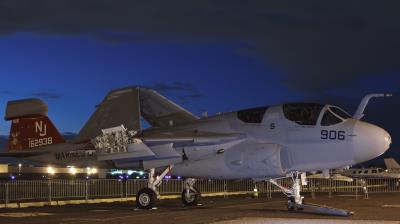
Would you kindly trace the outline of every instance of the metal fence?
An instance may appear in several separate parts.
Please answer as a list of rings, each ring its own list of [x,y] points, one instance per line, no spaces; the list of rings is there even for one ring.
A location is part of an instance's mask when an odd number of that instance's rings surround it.
[[[139,179],[126,180],[108,179],[97,179],[85,180],[71,179],[69,180],[16,180],[5,182],[0,182],[0,204],[5,204],[13,202],[40,201],[50,201],[80,199],[115,198],[133,197],[139,190],[147,185],[147,180]],[[330,193],[372,193],[395,192],[400,192],[400,179],[378,179],[356,180],[349,182],[326,179],[308,179],[308,185],[302,187],[302,191],[314,193],[321,192]],[[255,183],[251,180],[197,180],[195,186],[201,193],[207,193],[252,192],[256,186],[259,193],[265,193],[270,196],[274,193],[281,190],[268,182],[261,182]],[[159,189],[161,194],[179,194],[183,191],[184,183],[182,180],[177,180],[172,179],[163,181]],[[278,180],[278,183],[284,186],[291,186],[291,178]]]

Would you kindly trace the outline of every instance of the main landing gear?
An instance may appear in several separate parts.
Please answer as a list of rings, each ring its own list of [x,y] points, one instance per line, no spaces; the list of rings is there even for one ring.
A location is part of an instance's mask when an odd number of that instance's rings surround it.
[[[170,165],[158,176],[155,175],[155,169],[153,168],[149,170],[148,177],[148,184],[146,188],[140,189],[136,196],[136,201],[138,208],[143,209],[152,209],[154,206],[156,201],[160,195],[158,189],[162,182],[162,180],[168,172],[170,172],[174,165]],[[195,179],[187,178],[184,183],[184,189],[182,193],[182,201],[184,205],[188,206],[192,206],[197,205],[201,197],[200,192],[194,187]]]
[[[163,179],[168,172],[170,172],[173,167],[173,165],[169,165],[159,176],[155,176],[155,169],[153,168],[149,170],[148,177],[148,186],[145,188],[140,189],[136,196],[136,201],[138,208],[145,209],[152,209],[154,206],[155,202],[159,196],[158,188],[161,184]]]
[[[301,184],[306,185],[306,178],[305,173],[295,171],[291,173],[292,181],[292,186],[289,188],[283,186],[276,182],[277,179],[273,179],[269,180],[271,183],[281,189],[283,193],[288,197],[288,204],[287,206],[289,211],[300,211],[307,210],[311,212],[324,214],[328,215],[345,216],[349,216],[355,213],[346,210],[333,208],[314,204],[305,204],[303,200],[305,198],[300,195],[301,191]]]
[[[201,194],[198,189],[194,187],[194,184],[196,180],[192,178],[186,178],[184,184],[184,189],[181,194],[182,202],[185,206],[193,206],[198,205],[199,202],[201,198]]]

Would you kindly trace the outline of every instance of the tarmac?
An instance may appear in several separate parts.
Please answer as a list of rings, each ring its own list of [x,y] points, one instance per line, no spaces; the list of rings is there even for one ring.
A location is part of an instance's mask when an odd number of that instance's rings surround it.
[[[305,194],[307,203],[320,204],[355,211],[354,215],[347,217],[339,217],[316,214],[308,212],[287,212],[285,196],[276,193],[270,198],[265,197],[253,198],[244,195],[240,196],[232,196],[228,198],[218,197],[207,197],[203,198],[200,205],[192,207],[184,207],[178,199],[166,199],[158,201],[157,209],[149,210],[136,209],[134,201],[91,204],[83,204],[19,208],[0,208],[0,223],[15,224],[23,223],[38,224],[50,224],[54,223],[63,224],[98,224],[131,223],[138,224],[142,223],[151,224],[187,223],[193,224],[198,223],[229,224],[247,223],[251,224],[272,223],[276,224],[289,223],[341,223],[345,224],[364,223],[396,223],[400,224],[400,193],[383,193],[381,194],[370,194],[368,200],[360,197],[356,200],[355,196],[349,195],[333,195],[332,199],[325,194],[317,194],[315,199],[311,199],[311,195]]]

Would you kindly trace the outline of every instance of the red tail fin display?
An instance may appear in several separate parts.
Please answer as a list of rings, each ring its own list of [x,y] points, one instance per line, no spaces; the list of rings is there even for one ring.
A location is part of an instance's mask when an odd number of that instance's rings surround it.
[[[27,149],[31,149],[48,145],[57,144],[65,142],[65,141],[49,119],[48,117],[44,116],[40,116],[36,117],[28,117],[16,118],[12,120],[12,125],[10,131],[8,146],[8,151],[14,151]]]
[[[7,105],[5,120],[11,120],[12,122],[8,144],[8,150],[10,151],[27,150],[54,144],[58,144],[66,141],[64,139],[47,116],[47,106],[43,101],[36,99],[25,99],[27,100],[10,101]]]

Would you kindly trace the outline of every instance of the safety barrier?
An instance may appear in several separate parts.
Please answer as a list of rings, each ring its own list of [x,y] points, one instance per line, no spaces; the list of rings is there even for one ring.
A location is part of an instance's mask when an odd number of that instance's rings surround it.
[[[119,179],[93,179],[87,180],[71,179],[63,180],[54,179],[50,180],[15,180],[4,182],[0,182],[0,204],[5,204],[13,202],[48,201],[55,201],[77,199],[122,198],[135,196],[138,191],[147,185],[147,180],[143,179],[117,180]],[[334,193],[371,193],[400,192],[400,179],[379,179],[355,180],[351,182],[341,181],[330,179],[308,179],[308,185],[302,187],[302,192],[309,192],[313,193],[322,192],[331,194]],[[205,193],[243,192],[251,193],[256,188],[259,193],[264,193],[270,196],[273,193],[280,192],[280,189],[268,182],[261,182],[255,183],[251,180],[197,180],[195,186],[200,192]],[[160,186],[159,190],[162,195],[175,194],[179,194],[183,191],[184,185],[183,180],[171,179],[164,180]],[[292,182],[290,178],[277,180],[283,186],[290,186]]]

